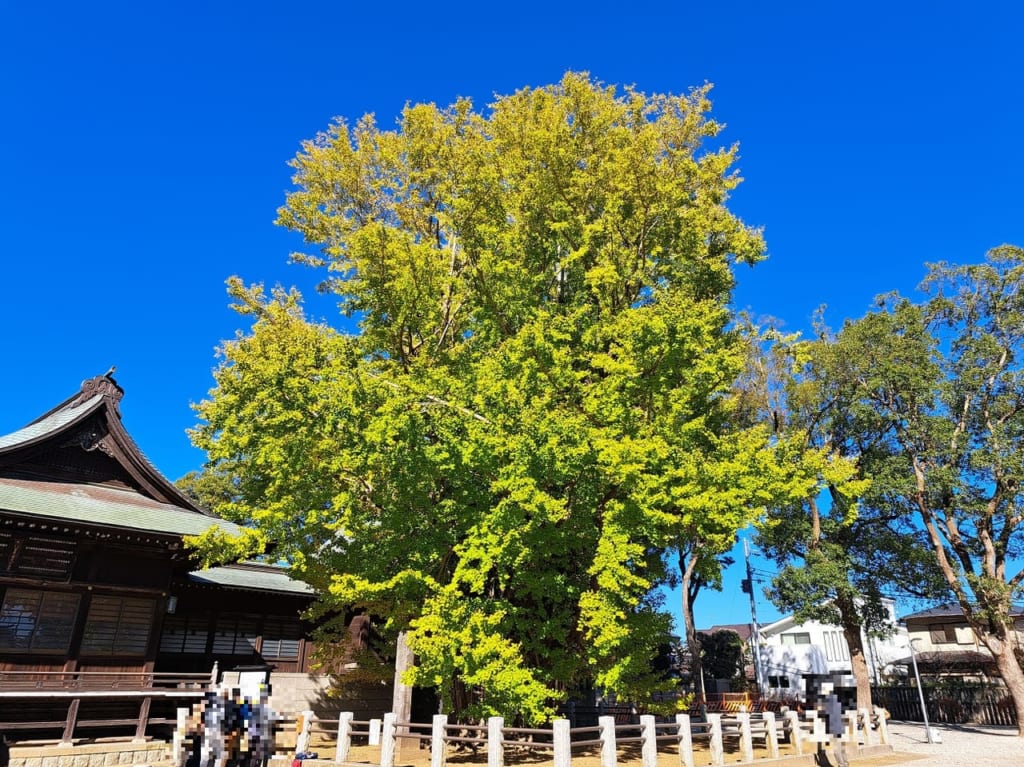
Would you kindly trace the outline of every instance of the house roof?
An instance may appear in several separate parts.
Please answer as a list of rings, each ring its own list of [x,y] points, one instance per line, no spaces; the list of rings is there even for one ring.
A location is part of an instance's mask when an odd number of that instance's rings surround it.
[[[271,591],[312,596],[314,591],[308,584],[290,578],[286,570],[278,566],[252,562],[246,562],[200,570],[188,574],[188,578],[192,583],[215,585],[226,588],[265,591]]]
[[[741,623],[739,624],[717,624],[705,629],[698,629],[696,633],[701,633],[709,635],[723,631],[730,631],[738,634],[741,640],[745,642],[749,640],[752,632],[751,624]]]
[[[947,603],[922,610],[905,616],[898,620],[902,623],[909,621],[918,621],[930,619],[949,618],[963,618],[963,610],[959,604]],[[1024,606],[1020,605],[1016,605],[1011,610],[1011,616],[1024,616]]]
[[[920,668],[930,671],[974,669],[985,669],[994,666],[995,662],[991,654],[975,650],[933,650],[933,651],[916,652],[916,662]],[[899,659],[892,661],[893,665],[911,666],[914,660],[908,655]]]

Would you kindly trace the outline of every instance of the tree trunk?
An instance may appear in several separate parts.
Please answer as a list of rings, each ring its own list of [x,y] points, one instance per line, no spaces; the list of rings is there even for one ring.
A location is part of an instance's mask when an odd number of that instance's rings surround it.
[[[690,656],[691,678],[697,692],[703,697],[705,693],[701,657],[701,647],[696,635],[690,587],[696,568],[696,555],[691,555],[688,562],[680,549],[680,570],[682,578],[681,591],[682,611],[686,641]]]
[[[857,708],[872,711],[871,682],[863,640],[862,625],[856,609],[856,605],[852,598],[846,597],[840,597],[835,601],[840,613],[840,621],[850,654],[851,667],[857,690]]]
[[[1013,652],[1011,641],[1002,641],[997,639],[993,642],[985,641],[993,655],[997,667],[1011,697],[1016,712],[1018,735],[1024,738],[1024,673]]]

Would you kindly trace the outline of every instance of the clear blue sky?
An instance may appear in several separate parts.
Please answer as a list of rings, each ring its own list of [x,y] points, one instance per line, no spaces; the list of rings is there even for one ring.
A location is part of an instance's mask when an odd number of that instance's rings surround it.
[[[81,381],[117,364],[126,425],[157,466],[173,479],[203,462],[184,432],[195,421],[189,406],[210,388],[215,346],[245,324],[228,310],[224,282],[228,276],[311,289],[318,275],[286,262],[296,238],[271,224],[291,182],[287,160],[337,114],[353,119],[371,111],[387,125],[407,101],[446,104],[463,95],[483,105],[494,94],[557,81],[567,69],[586,70],[607,83],[631,83],[648,92],[680,92],[706,81],[714,83],[714,115],[729,126],[725,138],[740,142],[743,183],[731,205],[748,223],[764,226],[771,260],[740,272],[737,306],[781,318],[792,330],[806,329],[816,307],[826,303],[831,324],[865,313],[877,292],[914,289],[928,260],[977,261],[990,246],[1024,242],[1024,64],[1020,56],[1024,5],[1012,2],[583,2],[456,3],[252,2],[61,2],[0,0],[0,118],[3,367],[0,433],[17,428],[74,392]],[[748,621],[749,611],[735,571],[722,594],[701,597],[699,623]],[[316,316],[333,315],[333,301],[318,298],[309,304]]]

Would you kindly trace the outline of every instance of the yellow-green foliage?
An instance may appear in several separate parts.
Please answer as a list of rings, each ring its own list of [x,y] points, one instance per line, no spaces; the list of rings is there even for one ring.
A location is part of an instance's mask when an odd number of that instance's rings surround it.
[[[730,387],[743,365],[744,348],[729,326],[733,262],[755,263],[764,253],[760,233],[743,225],[723,204],[739,178],[730,170],[736,149],[704,145],[721,127],[708,117],[708,87],[677,97],[616,90],[570,73],[560,83],[499,98],[483,113],[470,104],[407,106],[394,130],[381,130],[372,117],[336,125],[304,146],[294,161],[295,185],[278,219],[319,250],[293,258],[319,268],[360,330],[351,337],[303,318],[295,295],[230,284],[241,309],[255,317],[251,331],[225,344],[211,397],[199,405],[195,443],[207,451],[218,511],[256,527],[330,603],[363,607],[409,633],[418,658],[415,681],[437,683],[449,700],[456,680],[478,692],[476,712],[541,718],[566,690],[592,681],[619,695],[644,696],[666,682],[652,678],[649,662],[670,626],[654,590],[669,577],[662,553],[696,530],[719,545],[762,504],[754,458],[766,449],[766,432],[738,433],[729,404]]]

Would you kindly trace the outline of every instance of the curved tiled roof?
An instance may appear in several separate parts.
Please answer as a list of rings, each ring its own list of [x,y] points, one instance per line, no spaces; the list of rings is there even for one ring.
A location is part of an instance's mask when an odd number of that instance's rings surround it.
[[[197,535],[216,525],[231,534],[239,534],[240,528],[233,523],[152,499],[131,490],[107,486],[0,477],[0,510],[51,519],[138,531],[177,535]]]

